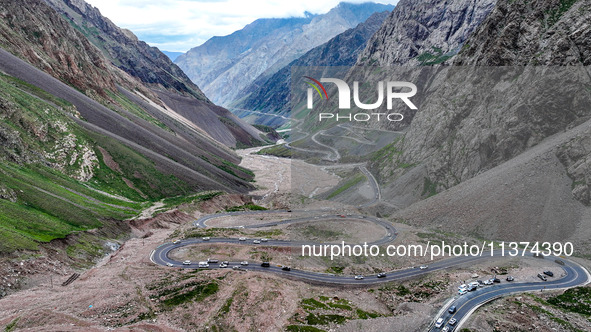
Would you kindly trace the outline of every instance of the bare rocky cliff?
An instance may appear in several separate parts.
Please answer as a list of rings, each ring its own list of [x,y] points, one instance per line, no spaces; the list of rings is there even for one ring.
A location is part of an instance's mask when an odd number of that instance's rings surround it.
[[[506,100],[523,100],[524,106],[518,107],[507,105],[502,113],[486,107],[475,107],[464,112],[452,109],[449,118],[424,111],[419,112],[409,128],[401,147],[406,162],[413,163],[427,161],[431,181],[441,184],[439,189],[448,188],[485,170],[500,164],[541,142],[547,137],[569,128],[588,119],[591,112],[576,102],[579,95],[571,93],[556,101],[557,107],[550,105],[528,110],[524,96],[528,96],[533,105],[538,96],[521,91],[507,91]],[[567,8],[561,1],[500,1],[495,9],[468,40],[459,55],[452,60],[455,65],[497,66],[548,65],[585,65],[591,62],[589,47],[591,39],[591,26],[587,23],[591,14],[588,1],[577,1]],[[582,75],[582,79],[587,75],[584,70],[573,70],[572,76]]]
[[[357,64],[374,66],[435,64],[443,62],[456,54],[465,41],[487,16],[494,6],[496,0],[454,0],[448,1],[428,0],[424,1],[406,0],[401,0],[381,27],[368,42],[364,51],[360,56]]]
[[[43,3],[38,1],[25,1],[17,3],[13,1],[3,0],[0,3],[0,45],[9,51],[20,56],[29,62],[67,83],[88,94],[103,98],[107,97],[106,90],[115,90],[115,84],[124,84],[123,79],[112,73],[109,64],[99,50],[95,47],[80,33],[74,30],[66,21],[55,15],[54,11]]]
[[[165,55],[156,48],[150,46],[136,37],[131,31],[119,28],[107,18],[101,15],[100,11],[82,0],[45,0],[49,5],[60,13],[85,35],[89,41],[102,50],[109,60],[116,66],[132,76],[137,78],[142,82],[151,86],[162,88],[188,95],[192,95],[197,99],[209,102],[198,87],[186,76],[184,72]]]
[[[575,0],[537,0],[533,1],[499,1],[495,9],[486,20],[467,41],[462,51],[453,61],[454,65],[503,66],[532,65],[583,65],[588,66],[591,62],[591,30],[589,20],[590,5],[589,1]]]

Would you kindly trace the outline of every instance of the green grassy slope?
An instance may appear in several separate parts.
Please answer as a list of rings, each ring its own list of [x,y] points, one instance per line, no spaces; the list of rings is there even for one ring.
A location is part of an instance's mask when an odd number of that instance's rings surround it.
[[[100,228],[106,220],[121,220],[134,216],[154,201],[167,197],[185,196],[190,193],[185,184],[174,176],[162,174],[155,166],[153,162],[135,151],[113,139],[85,130],[65,114],[76,114],[75,107],[35,87],[6,75],[0,75],[0,252],[8,252],[20,249],[36,249],[40,243],[63,237],[74,232]]]

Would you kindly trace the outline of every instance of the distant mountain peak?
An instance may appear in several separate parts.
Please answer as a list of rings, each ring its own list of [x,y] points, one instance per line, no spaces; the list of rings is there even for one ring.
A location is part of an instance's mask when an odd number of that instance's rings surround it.
[[[272,75],[287,64],[301,56],[311,49],[326,42],[338,34],[356,26],[374,13],[391,10],[393,6],[368,2],[361,4],[342,3],[325,14],[316,15],[306,12],[304,17],[258,19],[228,36],[211,38],[202,45],[190,50],[175,61],[195,83],[199,85],[210,99],[219,104],[228,105],[241,98],[240,92],[255,80]]]

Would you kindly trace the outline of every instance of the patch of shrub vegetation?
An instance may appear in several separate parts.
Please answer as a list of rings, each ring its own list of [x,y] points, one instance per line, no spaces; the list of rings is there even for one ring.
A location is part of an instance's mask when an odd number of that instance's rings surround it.
[[[169,309],[184,303],[196,301],[201,301],[218,292],[219,287],[216,281],[212,281],[210,282],[202,282],[194,283],[182,286],[179,288],[175,288],[166,292],[168,297],[160,302],[163,307]]]
[[[251,211],[256,211],[261,210],[261,211],[265,210],[269,210],[266,208],[252,203],[248,203],[241,206],[237,206],[228,208],[225,210],[228,212],[246,211],[253,210]]]
[[[573,312],[587,316],[591,316],[591,288],[587,287],[577,287],[566,290],[563,294],[552,297],[547,300],[547,302],[561,309],[568,311]]]

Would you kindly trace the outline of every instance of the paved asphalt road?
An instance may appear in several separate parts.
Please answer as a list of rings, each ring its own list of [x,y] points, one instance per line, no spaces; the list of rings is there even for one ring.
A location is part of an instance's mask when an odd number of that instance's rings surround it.
[[[484,304],[493,300],[510,294],[554,289],[562,289],[585,285],[589,282],[589,275],[585,269],[576,263],[560,258],[549,256],[543,259],[545,259],[562,268],[566,274],[563,278],[549,277],[547,281],[520,283],[515,281],[511,282],[502,279],[501,283],[488,286],[480,287],[476,290],[468,293],[462,296],[458,296],[451,302],[447,304],[441,316],[435,318],[435,322],[439,317],[444,319],[442,326],[438,329],[432,324],[429,331],[441,331],[447,324],[451,318],[455,318],[457,322],[454,326],[450,326],[450,332],[452,327],[457,328],[463,324],[475,309]],[[456,306],[457,311],[451,315],[447,310],[452,306]],[[565,265],[559,265],[555,262],[556,258],[565,263]],[[543,258],[532,258],[533,259],[541,259]]]
[[[590,277],[588,273],[581,265],[560,257],[564,265],[558,265],[555,261],[556,257],[534,258],[530,259],[545,259],[562,268],[566,275],[561,278],[551,278],[546,282],[533,282],[523,283],[502,281],[502,283],[483,287],[473,292],[457,297],[446,305],[442,310],[444,314],[435,318],[429,327],[429,331],[440,331],[452,317],[458,321],[454,326],[457,330],[473,311],[483,304],[500,297],[515,293],[531,291],[568,288],[588,284]],[[379,278],[375,275],[366,276],[361,280],[355,280],[353,276],[338,275],[293,269],[286,271],[282,270],[282,266],[274,265],[267,267],[262,267],[259,262],[252,262],[247,266],[241,266],[241,270],[267,272],[274,273],[287,278],[309,282],[330,285],[371,285],[410,278],[426,274],[432,271],[441,270],[491,259],[490,252],[480,256],[454,257],[432,262],[426,270],[415,267],[386,272],[386,277]],[[152,252],[151,259],[154,263],[165,266],[169,264],[178,268],[198,269],[198,264],[193,262],[189,265],[185,265],[181,262],[169,258],[169,253],[174,250],[187,245],[210,243],[229,243],[246,245],[295,247],[314,243],[278,240],[269,240],[260,244],[253,244],[254,239],[247,239],[243,241],[233,238],[212,238],[208,240],[193,238],[171,243],[166,243],[159,246]],[[383,245],[392,242],[398,233],[391,223],[371,216],[347,215],[342,219],[353,220],[360,220],[376,223],[385,229],[385,236],[370,244]],[[330,214],[326,211],[307,211],[312,216],[302,217],[255,225],[238,226],[249,228],[271,227],[276,225],[329,219],[342,218],[340,215]],[[207,227],[206,222],[211,219],[226,216],[284,213],[289,211],[268,210],[264,211],[231,212],[205,216],[194,222],[194,226],[201,228]],[[441,328],[434,328],[435,319],[444,317],[444,323]],[[449,314],[447,310],[451,305],[455,305],[458,310],[453,314]],[[240,265],[240,262],[230,262],[229,268]],[[501,257],[502,251],[495,251],[493,257]],[[210,264],[209,268],[219,268],[219,264]]]

